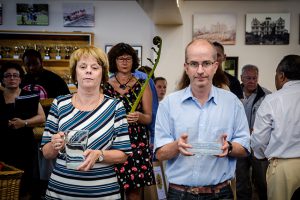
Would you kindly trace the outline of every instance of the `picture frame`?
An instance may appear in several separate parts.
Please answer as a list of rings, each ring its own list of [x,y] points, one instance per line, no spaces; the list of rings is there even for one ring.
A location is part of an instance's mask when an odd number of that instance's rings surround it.
[[[63,23],[64,27],[94,27],[95,25],[95,11],[94,7],[92,3],[64,3],[63,6]]]
[[[114,45],[105,45],[105,53],[108,54],[108,53],[112,47]]]
[[[18,3],[16,4],[17,18],[17,25],[23,25],[42,26],[48,26],[49,24],[49,18],[48,4],[32,4]]]
[[[247,45],[289,45],[290,27],[290,13],[250,13],[246,15],[246,20],[245,43]]]
[[[132,47],[136,52],[138,56],[139,60],[139,65],[142,66],[142,46],[140,45],[131,45]],[[105,53],[108,54],[108,53],[112,47],[114,45],[105,45]]]
[[[223,62],[222,66],[224,71],[225,71],[233,76],[236,76],[234,77],[238,78],[238,57],[234,56],[230,56],[225,58],[227,59]]]
[[[2,15],[3,11],[2,10],[2,3],[0,3],[0,25],[2,25],[2,20],[3,22],[2,17],[3,19]]]
[[[132,45],[133,48],[136,52],[138,56],[139,61],[139,65],[142,66],[142,46],[138,45]]]
[[[236,30],[237,18],[235,14],[229,14],[223,13],[225,14],[194,14],[193,17],[193,38],[200,38],[210,40],[211,42],[215,42],[216,41],[224,45],[234,45],[236,42]]]

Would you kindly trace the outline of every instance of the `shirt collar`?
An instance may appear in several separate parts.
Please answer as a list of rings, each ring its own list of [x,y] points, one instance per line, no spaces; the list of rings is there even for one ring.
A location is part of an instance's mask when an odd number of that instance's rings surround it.
[[[291,80],[287,82],[283,85],[282,89],[283,88],[286,88],[293,85],[298,84],[300,84],[300,80]]]
[[[192,98],[196,99],[195,98],[192,93],[191,91],[191,87],[190,85],[184,89],[183,90],[183,94],[181,100],[182,103],[187,100],[194,99]],[[217,95],[218,93],[217,88],[214,86],[213,85],[209,94],[208,100],[207,102],[211,101],[215,103],[216,105],[218,101],[218,95]]]

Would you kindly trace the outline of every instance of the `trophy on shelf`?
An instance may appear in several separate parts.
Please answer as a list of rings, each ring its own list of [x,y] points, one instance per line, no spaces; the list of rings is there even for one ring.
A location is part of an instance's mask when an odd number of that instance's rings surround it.
[[[10,57],[10,52],[11,48],[9,47],[4,47],[4,51],[6,52],[4,56],[6,58],[10,58],[11,56]]]
[[[61,54],[60,56],[61,48],[62,47],[57,46],[55,47],[56,51],[56,55],[55,59],[57,60],[61,60]]]
[[[65,59],[69,59],[70,57],[70,55],[71,47],[67,46],[65,48]]]
[[[50,55],[51,47],[49,47],[45,46],[44,48],[45,54],[44,59],[46,60],[50,60],[51,59]]]
[[[15,46],[14,48],[14,52],[13,59],[19,59],[20,57],[19,53],[19,49],[20,47],[19,46]]]

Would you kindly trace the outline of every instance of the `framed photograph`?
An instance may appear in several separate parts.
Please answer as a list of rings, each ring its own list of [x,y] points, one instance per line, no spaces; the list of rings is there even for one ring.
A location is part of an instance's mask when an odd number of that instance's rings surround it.
[[[142,46],[132,46],[133,48],[136,52],[138,56],[139,60],[140,66],[142,66]]]
[[[135,45],[131,45],[132,47],[136,52],[138,56],[139,60],[139,63],[141,67],[142,65],[142,46]],[[113,45],[105,45],[105,53],[107,54],[109,52]]]
[[[193,17],[193,38],[198,38],[207,39],[213,42],[216,41],[222,44],[227,45],[231,45],[235,44],[236,40],[236,15],[232,14],[194,14]]]
[[[95,15],[94,8],[92,3],[64,3],[63,6],[63,21],[64,27],[94,27],[95,25]]]
[[[238,78],[238,57],[226,57],[226,61],[224,62],[223,63],[223,70],[235,77]]]
[[[105,45],[105,53],[108,54],[108,53],[112,47],[114,45]]]
[[[16,4],[17,16],[17,25],[38,25],[45,26],[49,25],[48,8],[48,4]]]
[[[285,45],[289,44],[290,26],[290,13],[252,13],[246,15],[246,26],[245,41],[246,45]]]

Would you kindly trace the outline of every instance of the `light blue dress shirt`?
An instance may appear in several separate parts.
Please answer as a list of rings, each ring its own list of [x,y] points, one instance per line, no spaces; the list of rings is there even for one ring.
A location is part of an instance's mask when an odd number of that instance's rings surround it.
[[[232,92],[217,88],[213,86],[209,95],[208,101],[202,106],[197,99],[193,97],[190,86],[182,90],[173,93],[169,95],[163,100],[160,103],[157,114],[155,130],[155,149],[159,148],[178,139],[182,133],[186,132],[188,128],[198,128],[198,138],[205,140],[213,134],[219,132],[223,132],[227,134],[227,140],[239,143],[249,152],[250,140],[250,136],[248,124],[243,105],[239,99]],[[219,158],[215,156],[184,156],[180,154],[167,162],[166,167],[166,174],[169,182],[176,184],[190,186],[202,186],[215,185],[231,179],[235,176],[236,158],[230,157]]]

